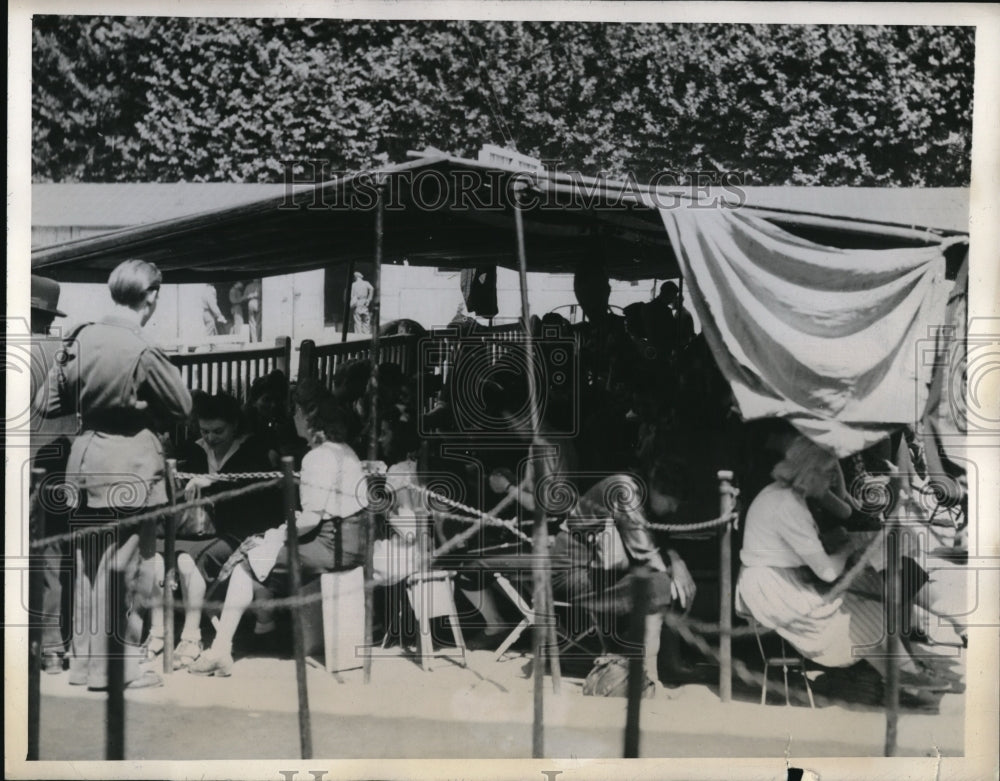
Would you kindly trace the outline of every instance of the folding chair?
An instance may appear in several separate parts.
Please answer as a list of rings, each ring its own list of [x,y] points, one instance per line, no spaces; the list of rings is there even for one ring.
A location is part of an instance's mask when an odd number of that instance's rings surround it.
[[[498,648],[494,658],[498,662],[507,651],[521,636],[526,629],[536,623],[537,617],[533,609],[503,573],[495,572],[494,576],[499,587],[522,614],[523,618]],[[559,653],[561,654],[571,646],[587,651],[586,647],[582,644],[584,639],[591,635],[596,635],[604,652],[603,638],[597,628],[597,624],[592,611],[588,610],[587,614],[590,620],[589,625],[576,632],[568,631],[557,622],[555,627]],[[573,606],[567,602],[555,600],[552,607],[557,610],[570,610]]]

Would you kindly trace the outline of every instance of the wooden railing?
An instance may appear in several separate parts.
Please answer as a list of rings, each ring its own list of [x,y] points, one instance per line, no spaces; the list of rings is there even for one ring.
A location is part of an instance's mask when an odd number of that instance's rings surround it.
[[[300,344],[298,375],[299,380],[309,377],[320,379],[327,388],[332,390],[334,375],[340,367],[349,362],[357,360],[366,360],[370,358],[371,339],[318,345],[312,340],[305,340]],[[418,335],[397,335],[379,338],[379,362],[384,363],[394,363],[400,366],[405,374],[416,369],[416,348]]]
[[[289,337],[278,337],[273,347],[263,347],[247,349],[218,350],[189,353],[180,352],[169,356],[172,363],[179,368],[186,386],[191,391],[202,391],[210,394],[229,393],[242,402],[246,401],[253,382],[275,370],[279,370],[289,375],[291,353],[291,341]]]
[[[496,326],[479,328],[473,334],[460,336],[456,329],[436,330],[425,336],[407,334],[379,338],[379,362],[399,365],[404,375],[411,375],[422,369],[447,376],[459,343],[477,340],[494,345],[496,352],[495,360],[502,353],[504,343],[519,341],[524,330],[519,322]],[[371,339],[320,345],[311,340],[304,340],[300,347],[298,378],[312,377],[322,379],[327,388],[332,388],[334,375],[341,366],[352,360],[368,360],[371,347]]]

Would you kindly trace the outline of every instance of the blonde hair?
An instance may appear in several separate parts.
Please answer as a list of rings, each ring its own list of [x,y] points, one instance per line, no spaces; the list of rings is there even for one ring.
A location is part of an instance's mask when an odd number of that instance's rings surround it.
[[[771,476],[778,482],[804,495],[813,483],[826,472],[837,466],[838,462],[834,454],[800,435],[795,438],[786,450],[784,458],[772,469]]]
[[[159,288],[162,280],[162,274],[154,264],[138,259],[129,259],[119,264],[112,272],[109,278],[108,284],[114,303],[131,308],[136,308],[144,302],[147,294],[150,290]]]

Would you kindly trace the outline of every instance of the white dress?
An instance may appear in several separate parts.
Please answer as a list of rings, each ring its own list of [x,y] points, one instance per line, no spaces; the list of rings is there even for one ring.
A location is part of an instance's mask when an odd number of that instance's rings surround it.
[[[819,575],[840,575],[844,566],[842,558],[828,556],[824,551],[816,524],[802,496],[778,483],[772,483],[759,494],[748,511],[743,546],[740,555],[742,566],[736,589],[737,610],[751,613],[761,625],[775,630],[806,657],[828,667],[850,666],[876,649],[882,638],[883,606],[878,602],[849,592],[828,603],[821,591]]]

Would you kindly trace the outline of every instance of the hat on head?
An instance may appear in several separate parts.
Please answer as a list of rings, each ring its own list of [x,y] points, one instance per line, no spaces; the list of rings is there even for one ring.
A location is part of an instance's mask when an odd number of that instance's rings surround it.
[[[31,275],[31,308],[62,317],[67,316],[57,308],[60,292],[60,286],[56,281],[39,276]]]

